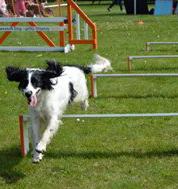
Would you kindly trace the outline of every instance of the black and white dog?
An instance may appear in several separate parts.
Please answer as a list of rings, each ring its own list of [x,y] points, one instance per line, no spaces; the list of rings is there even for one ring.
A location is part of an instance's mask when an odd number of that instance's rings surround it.
[[[47,65],[48,65],[46,69],[31,68],[21,69],[16,67],[10,66],[6,68],[7,77],[9,81],[14,81],[19,82],[19,88],[22,92],[27,98],[29,105],[31,121],[32,121],[32,127],[33,139],[35,142],[36,147],[33,153],[33,162],[39,162],[42,158],[44,152],[51,139],[58,129],[61,122],[62,116],[68,104],[72,102],[80,102],[82,109],[86,110],[88,107],[88,91],[86,81],[85,74],[94,73],[111,70],[112,69],[110,61],[98,55],[96,55],[94,63],[90,65],[85,67],[81,66],[63,66],[59,64],[55,61],[47,61]],[[40,135],[40,129],[43,125],[45,129],[42,135]]]

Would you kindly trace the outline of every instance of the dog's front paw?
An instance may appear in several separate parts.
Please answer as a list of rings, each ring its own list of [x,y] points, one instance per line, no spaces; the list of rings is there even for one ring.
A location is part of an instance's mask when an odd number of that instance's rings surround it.
[[[33,156],[32,161],[34,163],[38,163],[42,160],[43,156],[43,153],[39,152],[36,151]]]
[[[35,151],[41,153],[46,152],[46,145],[45,145],[41,142],[40,141],[36,147]]]
[[[41,153],[36,152],[33,156],[32,161],[34,163],[39,163],[43,158],[43,154]]]

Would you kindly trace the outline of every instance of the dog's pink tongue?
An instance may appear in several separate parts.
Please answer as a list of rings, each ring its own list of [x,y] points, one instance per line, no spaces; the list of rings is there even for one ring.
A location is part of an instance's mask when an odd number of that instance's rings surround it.
[[[32,107],[36,107],[37,103],[37,99],[36,95],[34,95],[31,97],[30,106]]]

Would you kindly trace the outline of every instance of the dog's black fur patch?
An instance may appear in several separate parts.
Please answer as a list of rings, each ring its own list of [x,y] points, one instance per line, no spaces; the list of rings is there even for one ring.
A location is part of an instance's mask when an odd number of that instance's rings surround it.
[[[74,88],[72,83],[70,81],[69,85],[70,95],[71,93],[70,97],[69,104],[72,103],[72,102],[77,95],[77,92]]]
[[[25,69],[21,69],[17,67],[10,66],[6,68],[7,79],[10,81],[13,81],[20,82],[18,87],[19,89],[20,90],[26,87],[27,86],[29,81],[28,80],[28,73]]]
[[[16,67],[10,66],[9,65],[6,69],[6,71],[7,77],[9,81],[14,81],[19,82],[23,80],[25,78],[27,78],[27,71],[25,69],[21,69]]]
[[[81,70],[86,74],[88,74],[92,72],[91,68],[89,67],[79,65],[75,65],[69,64],[71,65],[65,65],[63,66],[74,67],[79,68]]]
[[[84,72],[86,74],[88,74],[92,72],[91,68],[89,66],[85,66],[79,65],[69,64],[63,65],[58,62],[55,60],[48,60],[46,61],[48,65],[47,70],[56,70],[56,72],[62,74],[63,70],[62,67],[66,66],[70,67],[74,67],[78,68]]]
[[[38,88],[38,87],[42,89],[43,90],[51,90],[54,88],[51,86],[55,85],[51,82],[50,78],[51,79],[59,76],[59,74],[56,74],[56,72],[46,70],[42,71],[37,70],[32,73],[31,82],[34,88]]]
[[[46,69],[46,71],[50,72],[54,74],[54,77],[58,77],[59,76],[63,73],[63,69],[60,63],[55,61],[56,60],[47,60],[46,62],[48,66]]]
[[[47,75],[49,74],[45,72],[47,71],[43,71],[37,70],[35,71],[33,71],[31,78],[31,82],[34,88],[38,88],[38,87],[45,90],[51,90],[52,88],[52,84],[50,80],[50,76],[48,77]]]
[[[28,74],[31,72],[32,73],[31,82],[34,88],[40,88],[43,90],[52,90],[53,88],[54,83],[52,83],[50,79],[57,77],[59,77],[63,72],[63,66],[59,63],[54,60],[50,60],[46,61],[48,66],[47,67],[45,70],[31,70],[21,69],[16,67],[10,66],[6,68],[7,77],[9,81],[13,81],[20,82],[19,85],[19,90],[25,89],[27,86],[29,82],[28,78]],[[91,73],[91,69],[92,68],[78,65],[64,65],[67,66],[74,67],[78,68],[84,72],[86,74],[87,74]],[[72,83],[69,83],[69,89],[71,94],[70,103],[73,101],[77,94],[77,93],[74,88]]]
[[[20,90],[25,89],[27,86],[29,82],[28,77],[28,75],[26,75],[20,82],[18,88]],[[26,73],[28,73],[27,71]]]
[[[28,76],[29,73],[32,72],[31,82],[34,88],[40,87],[41,89],[45,90],[49,90],[53,89],[54,82],[53,84],[50,79],[57,77],[59,77],[62,73],[63,71],[62,66],[54,61],[49,61],[47,62],[48,66],[46,69],[47,70],[31,70],[21,69],[16,67],[10,66],[6,68],[6,71],[7,77],[9,81],[13,81],[20,82],[19,85],[19,90],[25,89],[29,83]]]

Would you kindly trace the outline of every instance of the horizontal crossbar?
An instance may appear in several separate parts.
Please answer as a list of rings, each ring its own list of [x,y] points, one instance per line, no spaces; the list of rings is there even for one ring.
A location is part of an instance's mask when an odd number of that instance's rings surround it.
[[[178,42],[146,42],[147,45],[154,44],[159,44],[157,45],[162,44],[178,44]]]
[[[178,77],[178,73],[154,73],[156,74],[151,73],[147,73],[145,74],[93,74],[93,77],[96,77],[94,78],[99,77]]]
[[[151,55],[149,56],[129,56],[128,58],[129,60],[138,59],[143,59],[156,58],[178,58],[178,55]]]
[[[114,118],[130,117],[167,117],[178,116],[178,113],[145,113],[141,114],[143,113],[138,114],[134,113],[132,114],[69,114],[62,116],[65,118],[112,118],[116,117]]]
[[[45,8],[55,8],[60,6],[61,7],[67,7],[67,4],[65,2],[64,4],[60,4],[50,5],[46,5]]]
[[[32,32],[37,31],[42,31],[46,32],[51,31],[63,31],[68,27],[64,26],[0,26],[0,31],[14,31],[12,32],[17,31],[34,31]]]
[[[54,23],[60,22],[64,22],[65,19],[66,21],[66,17],[9,17],[11,18],[7,17],[9,18],[5,17],[1,17],[0,20],[0,22],[9,22],[7,23],[16,22],[44,22],[42,23],[47,22],[56,22]]]
[[[133,113],[131,114],[67,114],[63,115],[63,118],[122,118],[126,117],[124,118],[131,117],[173,117],[178,116],[178,113]],[[29,117],[27,114],[23,116],[25,122],[26,121],[30,118]]]
[[[65,49],[65,47],[44,47],[28,46],[20,46],[22,47],[16,46],[0,46],[0,51],[23,51],[38,52],[44,52],[48,51],[52,52],[56,52],[60,51],[58,52],[63,52]]]

